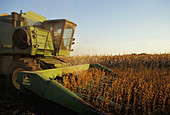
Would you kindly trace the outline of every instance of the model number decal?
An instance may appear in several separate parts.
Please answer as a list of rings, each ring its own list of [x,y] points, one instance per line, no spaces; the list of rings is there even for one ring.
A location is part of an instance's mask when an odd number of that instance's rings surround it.
[[[0,47],[5,48],[12,48],[14,46],[10,45],[6,45],[8,44],[4,45],[0,45]]]

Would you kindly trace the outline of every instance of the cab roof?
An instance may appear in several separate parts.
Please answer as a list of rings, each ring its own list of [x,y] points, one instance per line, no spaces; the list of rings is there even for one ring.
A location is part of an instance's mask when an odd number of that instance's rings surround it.
[[[53,20],[46,20],[43,22],[53,22],[51,23],[56,22],[68,22],[74,24],[76,26],[78,25],[73,22],[69,20],[65,19],[55,19]]]

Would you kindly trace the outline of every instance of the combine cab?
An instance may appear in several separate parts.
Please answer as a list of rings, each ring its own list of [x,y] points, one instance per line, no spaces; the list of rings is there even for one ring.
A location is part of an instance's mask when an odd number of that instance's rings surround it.
[[[79,79],[78,75],[83,71],[90,71],[94,69],[92,68],[97,68],[106,73],[104,76],[108,75],[108,73],[114,74],[114,72],[105,67],[98,64],[89,64],[72,66],[63,59],[64,56],[70,56],[70,51],[74,51],[70,48],[74,43],[74,35],[76,24],[73,22],[65,19],[47,20],[46,18],[31,11],[24,13],[23,14],[21,10],[20,14],[12,11],[11,15],[5,14],[0,15],[0,75],[8,75],[8,82],[10,89],[17,90],[21,92],[26,93],[29,91],[46,99],[56,103],[77,113],[82,114],[104,114],[95,107],[86,101],[89,95],[83,93],[83,91],[80,91],[82,87],[76,85],[72,91],[64,86],[64,76],[70,76],[67,78],[72,79],[74,72],[74,77],[76,80]],[[95,99],[98,105],[105,97],[99,97]],[[91,90],[88,85],[86,84],[87,88],[82,89],[87,92],[87,91]],[[93,78],[95,79],[89,81],[89,83],[94,82],[98,78]],[[110,101],[107,102],[112,106],[115,105]],[[90,99],[94,98],[91,94]],[[104,80],[100,80],[104,84]]]

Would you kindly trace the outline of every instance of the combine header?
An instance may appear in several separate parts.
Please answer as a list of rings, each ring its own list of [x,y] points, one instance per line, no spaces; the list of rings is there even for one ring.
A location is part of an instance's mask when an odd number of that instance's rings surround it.
[[[114,73],[111,70],[98,64],[92,64],[78,65],[72,66],[63,59],[63,56],[70,56],[70,51],[74,51],[70,48],[74,43],[74,35],[76,24],[73,22],[65,19],[47,20],[46,18],[31,11],[24,13],[23,14],[21,10],[20,14],[12,11],[11,15],[5,14],[0,15],[0,75],[7,75],[9,88],[17,91],[18,90],[24,93],[31,92],[35,95],[38,95],[45,99],[49,100],[56,103],[77,113],[82,114],[105,114],[89,103],[86,100],[88,96],[82,92],[74,90],[74,92],[63,86],[63,77],[67,75],[71,79],[73,73],[77,76],[76,79],[79,79],[78,74],[84,71],[92,70],[92,68],[98,68],[106,73]],[[101,104],[100,103],[105,97],[99,97],[95,99],[97,104]],[[81,86],[75,86],[76,90],[81,89]],[[110,101],[107,102],[113,107],[114,103]],[[92,90],[87,88],[82,90]],[[95,79],[92,81],[95,82]],[[90,97],[93,98],[93,96]]]

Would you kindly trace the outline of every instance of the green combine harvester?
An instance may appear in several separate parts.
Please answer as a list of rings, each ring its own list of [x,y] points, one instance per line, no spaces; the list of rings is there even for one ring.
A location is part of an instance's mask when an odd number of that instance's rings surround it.
[[[85,71],[91,68],[96,67],[101,69],[113,73],[109,69],[98,64],[92,64],[78,65],[72,66],[63,59],[63,56],[70,56],[70,51],[74,51],[70,48],[74,43],[74,37],[75,29],[77,25],[74,22],[64,19],[48,20],[44,17],[31,11],[24,13],[21,11],[20,13],[12,12],[11,15],[7,14],[1,14],[0,17],[0,75],[8,75],[8,84],[10,89],[17,90],[24,93],[28,91],[43,98],[58,104],[79,114],[85,115],[99,114],[104,114],[96,108],[81,98],[80,99],[80,95],[86,97],[86,95],[70,91],[66,88],[59,82],[55,79],[60,79],[65,75],[75,72]]]

